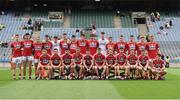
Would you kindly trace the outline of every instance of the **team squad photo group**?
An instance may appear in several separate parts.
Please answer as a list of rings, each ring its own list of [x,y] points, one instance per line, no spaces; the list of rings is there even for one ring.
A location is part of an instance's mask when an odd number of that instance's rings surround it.
[[[132,35],[129,37],[129,41],[125,41],[123,35],[119,36],[119,40],[116,42],[113,41],[113,37],[106,38],[105,33],[102,31],[97,41],[95,34],[90,34],[90,39],[86,39],[85,34],[81,34],[79,39],[76,39],[76,35],[72,35],[70,39],[65,32],[60,39],[57,35],[52,38],[48,35],[45,35],[43,42],[40,39],[40,37],[36,37],[32,39],[30,34],[28,33],[25,34],[21,40],[20,34],[15,34],[13,40],[10,45],[12,49],[11,64],[12,75],[12,79],[34,79],[38,80],[43,79],[49,80],[53,79],[66,80],[83,80],[88,79],[105,80],[109,79],[124,80],[129,80],[133,79],[140,80],[149,80],[147,79],[156,80],[164,80],[166,72],[165,67],[165,62],[161,59],[161,55],[158,43],[154,41],[154,36],[152,35],[149,36],[149,41],[147,42],[145,37],[142,35],[137,43],[134,39],[137,38]],[[26,73],[28,73],[28,77],[26,77]]]

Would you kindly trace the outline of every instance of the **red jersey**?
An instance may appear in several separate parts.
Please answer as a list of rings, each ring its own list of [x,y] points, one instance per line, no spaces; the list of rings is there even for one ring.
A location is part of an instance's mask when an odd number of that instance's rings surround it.
[[[85,62],[86,65],[89,66],[92,64],[93,57],[90,55],[85,55],[83,58]]]
[[[96,54],[94,57],[95,62],[98,66],[102,66],[105,60],[105,56],[102,54]]]
[[[39,59],[40,56],[43,48],[43,44],[41,43],[33,43],[34,57],[35,59]]]
[[[164,61],[162,60],[154,60],[153,63],[155,68],[163,68],[164,64]]]
[[[89,40],[88,43],[90,54],[92,55],[96,54],[97,49],[99,46],[99,44],[97,40]]]
[[[45,49],[46,49],[48,54],[51,55],[52,46],[53,46],[52,42],[51,41],[43,43],[44,50]]]
[[[114,65],[116,61],[116,57],[114,55],[110,55],[110,54],[106,57],[106,61],[108,65]]]
[[[147,56],[140,55],[139,57],[139,61],[142,66],[146,66],[149,59],[149,57]]]
[[[127,43],[125,42],[117,42],[116,45],[116,49],[119,54],[120,47],[121,48],[123,48],[124,52],[125,53],[126,53],[127,47]]]
[[[23,56],[31,56],[32,54],[33,45],[33,41],[31,40],[24,40],[26,41],[22,41],[23,51],[22,52]]]
[[[48,65],[50,61],[50,57],[47,53],[47,55],[41,55],[39,58],[41,64],[44,65]]]
[[[60,64],[61,58],[58,54],[53,54],[51,57],[52,65],[57,66]]]
[[[154,42],[151,42],[147,43],[147,48],[148,54],[150,59],[155,59],[158,53],[159,46],[158,43]]]
[[[86,54],[86,50],[88,47],[88,41],[86,40],[80,40],[77,42],[77,46],[80,48],[80,52],[84,55]]]
[[[73,59],[75,59],[75,64],[80,64],[82,59],[83,59],[83,55],[80,53],[77,53],[73,54]]]
[[[70,53],[73,54],[76,52],[77,44],[77,42],[72,42],[70,45]]]
[[[60,42],[61,54],[64,54],[66,49],[69,49],[69,44],[67,42],[63,41]]]
[[[114,51],[115,49],[116,44],[112,42],[113,43],[110,43],[106,44],[106,50],[111,49]]]
[[[132,50],[136,51],[137,49],[137,47],[136,42],[129,42],[127,45],[127,49],[129,54],[131,50]]]
[[[129,62],[130,65],[135,65],[138,59],[139,58],[135,55],[129,55],[127,58]]]
[[[141,55],[141,52],[145,50],[146,50],[146,45],[148,44],[140,42],[137,44],[137,51],[138,55]]]
[[[124,65],[126,62],[127,58],[125,54],[123,53],[121,53],[117,55],[117,63],[120,65]]]
[[[70,65],[71,64],[72,56],[69,54],[64,54],[62,57],[63,63],[66,65]]]
[[[13,42],[11,43],[12,53],[13,58],[14,57],[18,57],[22,56],[22,51],[21,50],[22,46],[21,42]]]

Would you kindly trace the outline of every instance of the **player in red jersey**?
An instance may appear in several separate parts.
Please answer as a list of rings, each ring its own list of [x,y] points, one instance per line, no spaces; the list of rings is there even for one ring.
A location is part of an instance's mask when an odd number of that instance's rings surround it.
[[[128,74],[129,74],[128,77],[130,74],[131,70],[133,72],[132,75],[134,75],[134,73],[137,77],[138,71],[137,73],[138,63],[138,56],[137,58],[136,54],[134,50],[131,50],[130,53],[127,58]]]
[[[49,79],[51,76],[49,68],[50,68],[50,55],[48,54],[46,49],[43,49],[42,52],[42,54],[39,58],[38,69],[37,67],[38,75],[39,75],[37,79],[42,78],[47,78],[48,75]],[[47,72],[49,74],[46,75]],[[45,72],[43,71],[46,70]]]
[[[80,49],[78,48],[76,48],[76,53],[73,54],[74,64],[73,62],[74,69],[75,67],[76,75],[77,79],[79,79],[83,78],[82,69],[83,71],[83,56],[80,52]]]
[[[22,77],[22,68],[21,70],[22,62],[22,51],[21,53],[22,46],[21,42],[19,40],[19,36],[17,33],[15,36],[15,41],[11,43],[12,53],[12,57],[11,66],[13,79],[16,79],[16,67],[19,67],[20,70],[19,75],[19,79],[23,78]]]
[[[38,37],[37,36],[36,41],[37,42],[33,43],[34,60],[35,72],[35,79],[39,78],[38,77],[37,69],[39,61],[39,58],[42,52],[43,47],[43,43],[40,42],[40,38]]]
[[[59,80],[61,77],[61,63],[62,65],[61,61],[62,61],[60,56],[58,52],[58,50],[56,47],[53,51],[53,55],[52,53],[50,60],[51,58],[51,62],[50,65],[51,63],[50,72],[52,77],[51,77],[53,80],[54,76],[54,70],[58,70],[59,72]]]
[[[60,42],[61,54],[62,56],[64,54],[66,49],[69,49],[69,44],[66,38],[65,38]]]
[[[120,47],[118,55],[116,57],[117,61],[117,65],[116,65],[117,67],[117,71],[116,78],[123,79],[122,75],[121,77],[120,74],[120,70],[125,70],[125,78],[128,77],[128,67],[126,66],[127,62],[127,58],[124,52],[124,48],[122,47]]]
[[[93,58],[91,54],[90,56],[90,52],[88,48],[86,51],[86,54],[83,58],[83,59],[84,73],[87,78],[88,76],[92,75],[93,66],[94,62],[93,64]]]
[[[94,65],[95,63],[94,68],[95,72],[98,77],[99,78],[103,79],[101,78],[105,77],[106,68],[105,63],[105,57],[101,52],[101,48],[98,48],[97,50],[97,54],[94,55]],[[101,74],[102,75],[99,75],[99,71]]]
[[[147,44],[144,36],[140,36],[140,42],[137,43],[137,54],[140,55],[141,55],[141,52],[146,50],[146,48]]]
[[[123,48],[123,52],[126,53],[127,48],[127,44],[124,40],[124,38],[122,34],[119,39],[119,42],[116,43],[116,51],[119,52],[120,48]]]
[[[90,52],[91,55],[95,55],[96,52],[98,47],[99,47],[99,43],[98,42],[95,38],[95,35],[93,34],[90,35],[90,41],[89,39],[88,44]]]
[[[72,67],[73,63],[72,58],[73,58],[71,54],[70,53],[69,49],[67,49],[66,48],[65,53],[62,57],[62,67],[61,71],[62,69],[61,73],[64,78],[65,75],[68,76],[68,74],[70,78],[72,78],[76,75],[74,75],[74,71],[75,69],[73,65]],[[66,69],[66,74],[65,72]]]
[[[144,78],[144,79],[148,79],[148,70],[151,70],[149,66],[149,56],[147,54],[146,50],[142,50],[144,51],[141,51],[141,55],[139,57],[139,68],[138,68],[140,76]]]
[[[70,46],[70,54],[74,54],[76,52],[77,46],[76,36],[74,35],[72,35],[72,37],[71,42],[69,48]]]
[[[114,57],[113,49],[109,49],[109,53],[106,57],[106,68],[107,66],[106,71],[106,79],[108,79],[109,72],[110,70],[114,70],[114,76],[116,76],[117,72],[116,59],[115,55]]]
[[[51,43],[49,35],[46,35],[45,38],[45,42],[43,44],[43,48],[46,49],[48,54],[51,55],[52,53],[51,51],[53,47],[52,41]]]
[[[164,77],[166,74],[167,73],[165,69],[165,64],[163,60],[161,59],[161,55],[159,54],[158,53],[157,57],[153,62],[153,70],[152,68],[153,75],[154,75],[156,80],[160,79],[164,80]]]
[[[85,38],[85,35],[83,34],[81,34],[81,36],[80,40],[78,40],[77,44],[80,49],[81,54],[85,55],[86,54],[86,50],[88,47],[88,42]]]
[[[26,66],[29,67],[29,79],[31,79],[32,69],[32,62],[33,58],[32,54],[33,48],[33,41],[29,39],[31,38],[31,37],[29,33],[26,33],[24,37],[24,40],[22,41],[23,51],[22,50],[23,58],[23,79],[25,79],[26,75]]]
[[[112,37],[109,37],[109,41],[106,45],[107,55],[110,49],[111,50],[112,50],[114,54],[116,44],[112,41]]]
[[[130,41],[127,43],[127,47],[128,53],[129,55],[131,50],[132,51],[133,50],[136,54],[137,47],[137,43],[136,45],[135,39],[133,35],[131,35],[130,37]]]

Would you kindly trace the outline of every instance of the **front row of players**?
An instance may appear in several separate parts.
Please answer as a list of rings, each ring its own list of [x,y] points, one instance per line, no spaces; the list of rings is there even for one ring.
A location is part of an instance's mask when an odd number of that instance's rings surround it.
[[[123,48],[122,48],[117,56],[114,56],[113,50],[109,50],[109,55],[105,56],[101,53],[101,49],[99,47],[97,51],[97,52],[98,53],[93,56],[90,55],[90,52],[87,48],[86,55],[84,56],[82,55],[79,48],[77,48],[76,53],[72,55],[70,54],[68,48],[65,52],[65,54],[60,57],[57,49],[54,49],[54,54],[50,57],[45,49],[43,50],[42,51],[42,55],[40,56],[38,65],[35,72],[36,72],[36,77],[37,79],[42,78],[46,78],[50,79],[54,78],[54,70],[58,70],[58,78],[61,79],[83,79],[95,77],[99,79],[109,79],[110,72],[112,72],[115,79],[127,79],[131,78],[142,79],[149,79],[149,78],[158,80],[159,79],[164,79],[164,76],[166,73],[163,60],[161,60],[161,55],[158,55],[157,58],[152,61],[149,58],[146,53],[146,51],[143,51],[141,55],[139,57],[135,55],[135,51],[134,53],[133,49],[127,57],[123,52]],[[43,73],[48,73],[46,74],[41,74]]]

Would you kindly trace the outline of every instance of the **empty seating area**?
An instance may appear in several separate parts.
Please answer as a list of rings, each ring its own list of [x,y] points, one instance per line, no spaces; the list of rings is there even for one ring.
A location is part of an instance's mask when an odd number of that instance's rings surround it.
[[[135,28],[136,26],[133,22],[133,21],[130,14],[122,14],[124,15],[120,16],[122,29],[123,28]]]
[[[97,26],[95,27],[102,28],[112,28],[114,27],[113,16],[116,15],[112,12],[114,11],[106,11],[102,10],[104,11],[88,10],[77,10],[79,11],[73,10],[71,16],[71,27],[73,28],[77,28],[81,27],[83,28],[87,27],[91,27],[92,24],[94,24]]]

